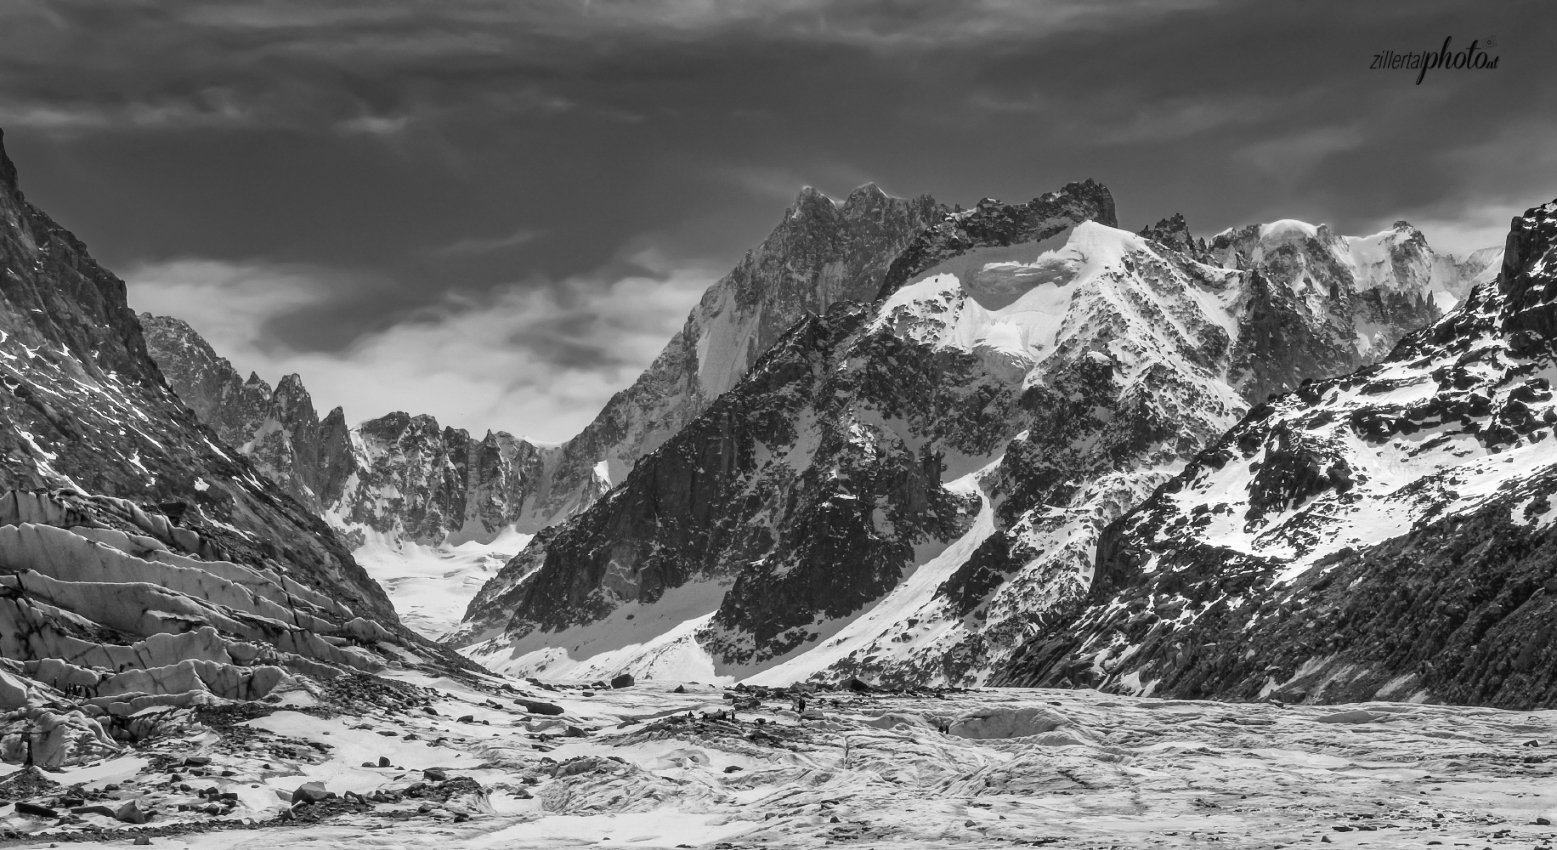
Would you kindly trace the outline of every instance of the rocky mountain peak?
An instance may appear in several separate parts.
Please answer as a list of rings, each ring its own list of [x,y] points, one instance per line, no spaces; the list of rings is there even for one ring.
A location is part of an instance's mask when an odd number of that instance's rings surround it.
[[[1171,216],[1160,220],[1155,224],[1140,230],[1139,235],[1170,245],[1181,246],[1190,242],[1192,238],[1185,217],[1180,213],[1175,213]]]
[[[6,190],[13,192],[17,191],[18,180],[16,167],[6,152],[4,142],[4,131],[0,128],[0,186],[4,186]]]
[[[797,194],[794,200],[789,207],[785,219],[791,220],[808,215],[827,214],[834,212],[837,205],[833,200],[817,188],[810,186],[804,186]]]
[[[1067,184],[1058,191],[1047,193],[1024,204],[1007,204],[986,197],[971,209],[947,215],[915,237],[892,262],[875,296],[877,300],[888,298],[916,274],[979,247],[1013,245],[1049,239],[1084,221],[1095,221],[1109,227],[1117,227],[1114,201],[1108,189],[1089,178],[1083,182]]]
[[[1502,310],[1502,324],[1510,331],[1534,331],[1549,340],[1557,337],[1557,309],[1553,303],[1557,295],[1557,206],[1555,202],[1529,210],[1524,216],[1514,218],[1505,245],[1503,261],[1498,286],[1505,300]]]
[[[857,187],[851,191],[844,202],[843,207],[847,210],[862,207],[869,207],[878,205],[882,202],[891,199],[875,182],[868,182]]]

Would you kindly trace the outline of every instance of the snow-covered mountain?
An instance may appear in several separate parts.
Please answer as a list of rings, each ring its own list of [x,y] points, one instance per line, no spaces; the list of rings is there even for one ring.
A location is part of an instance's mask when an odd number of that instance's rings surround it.
[[[441,428],[434,418],[397,412],[349,427],[339,406],[319,419],[299,375],[286,375],[274,390],[255,374],[245,380],[186,323],[178,319],[141,314],[148,349],[182,399],[228,443],[301,504],[323,517],[352,549],[356,559],[385,590],[408,626],[428,637],[440,637],[457,623],[470,598],[531,536],[517,530],[532,512],[560,452],[496,431],[476,441],[463,429]]]
[[[1035,628],[1070,611],[1086,594],[1098,534],[1268,394],[1382,357],[1402,335],[1439,315],[1435,303],[1477,268],[1434,256],[1421,234],[1405,224],[1371,237],[1349,238],[1295,221],[1253,226],[1197,241],[1177,216],[1137,235],[1113,228],[1113,200],[1096,184],[1075,184],[1024,206],[986,202],[929,227],[893,261],[874,304],[845,304],[796,326],[742,382],[665,444],[594,508],[536,540],[477,597],[456,640],[489,666],[517,672],[724,675],[776,682],[857,674],[923,682],[980,680]]]
[[[1462,307],[1400,344],[1385,362],[1345,375],[1311,382],[1256,408],[1142,505],[1105,533],[1089,603],[1077,616],[1036,634],[997,679],[1014,683],[1084,682],[1117,691],[1166,695],[1325,701],[1388,699],[1534,707],[1557,702],[1557,540],[1552,533],[1557,476],[1557,409],[1550,389],[1557,367],[1557,202],[1516,217],[1496,276],[1481,274]]]
[[[429,664],[434,673],[469,666],[461,658],[408,632],[399,622],[389,600],[323,521],[289,497],[244,455],[224,444],[171,390],[147,350],[141,325],[127,303],[124,283],[93,260],[82,243],[23,198],[13,165],[0,143],[0,557],[0,761],[54,770],[117,755],[150,736],[179,734],[193,725],[192,711],[261,699],[285,684],[307,690],[394,664]],[[234,398],[235,418],[260,415],[242,386]]]
[[[839,203],[808,187],[800,193],[769,237],[707,291],[682,330],[632,386],[616,395],[582,433],[559,447],[538,446],[504,432],[489,432],[478,441],[462,429],[442,428],[434,418],[397,412],[350,427],[339,407],[319,419],[299,375],[285,376],[274,390],[255,374],[245,380],[183,320],[143,315],[149,348],[178,394],[208,423],[296,499],[326,518],[355,549],[359,558],[424,634],[439,635],[453,627],[475,590],[536,532],[591,505],[644,454],[655,449],[735,383],[786,329],[807,314],[822,312],[837,301],[869,299],[881,286],[889,264],[912,239],[947,211],[927,196],[909,200],[889,197],[874,185],[865,185]],[[440,577],[453,587],[429,602],[427,581],[409,581],[410,576]]]

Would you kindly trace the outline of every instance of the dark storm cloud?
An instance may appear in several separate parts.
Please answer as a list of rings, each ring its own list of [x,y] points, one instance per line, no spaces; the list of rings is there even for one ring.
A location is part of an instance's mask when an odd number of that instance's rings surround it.
[[[213,3],[16,0],[0,8],[0,122],[29,192],[120,269],[192,271],[188,261],[226,263],[226,281],[287,280],[309,296],[268,300],[256,349],[351,358],[402,328],[456,327],[464,310],[543,302],[561,324],[493,337],[564,373],[623,358],[606,325],[575,325],[615,296],[623,279],[642,300],[648,281],[665,280],[661,327],[632,334],[668,336],[696,295],[688,282],[729,266],[771,227],[801,184],[840,194],[869,179],[894,192],[968,203],[984,195],[1022,199],[1087,176],[1110,185],[1131,228],[1181,210],[1199,232],[1279,217],[1309,218],[1357,233],[1406,216],[1459,249],[1496,237],[1512,213],[1557,194],[1557,161],[1547,144],[1557,121],[1557,81],[1545,56],[1557,33],[1548,3],[1293,3],[524,2]],[[1438,71],[1416,87],[1413,74],[1366,70],[1374,52],[1435,49],[1449,35],[1458,47],[1496,36],[1497,71]],[[544,373],[523,377],[532,390],[548,382]]]

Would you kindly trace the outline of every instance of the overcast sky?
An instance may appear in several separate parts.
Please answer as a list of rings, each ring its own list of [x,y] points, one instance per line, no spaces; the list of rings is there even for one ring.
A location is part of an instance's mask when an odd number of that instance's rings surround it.
[[[867,180],[895,193],[969,204],[985,196],[1020,201],[1089,176],[1112,188],[1124,227],[1137,228],[1178,211],[1200,235],[1256,221],[1296,217],[1358,235],[1409,219],[1442,251],[1501,244],[1510,216],[1557,196],[1557,4],[1550,2],[1271,2],[833,2],[372,0],[224,3],[163,0],[0,1],[0,126],[26,192],[131,284],[132,307],[185,317],[239,367],[270,379],[299,371],[321,410],[342,403],[353,422],[399,408],[481,432],[491,427],[554,442],[572,435],[653,358],[703,291],[773,227],[804,184],[840,197]],[[1447,36],[1458,49],[1494,38],[1497,70],[1428,72],[1368,70],[1375,52],[1437,50]]]

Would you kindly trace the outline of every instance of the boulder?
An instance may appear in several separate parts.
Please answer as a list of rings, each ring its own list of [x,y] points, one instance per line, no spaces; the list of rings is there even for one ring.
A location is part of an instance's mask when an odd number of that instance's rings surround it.
[[[635,684],[635,679],[631,674],[624,672],[612,678],[610,684],[612,688],[617,689],[630,687]]]
[[[530,714],[551,715],[560,715],[564,713],[564,709],[554,704],[521,698],[515,700],[515,704],[526,709]]]
[[[306,805],[322,801],[328,798],[329,794],[323,782],[311,781],[301,784],[293,793],[291,802],[295,805]]]
[[[123,803],[114,811],[113,816],[117,821],[133,824],[145,824],[148,819],[147,813],[141,808],[138,801],[132,799]]]
[[[15,803],[15,813],[32,817],[51,819],[56,818],[59,816],[57,811],[46,806],[23,801]]]

